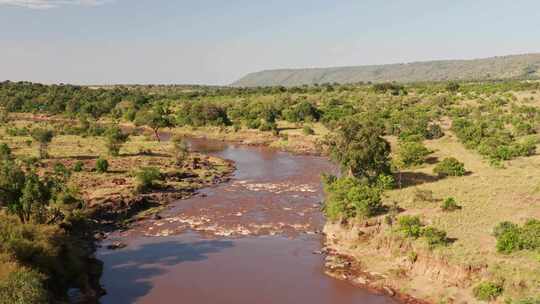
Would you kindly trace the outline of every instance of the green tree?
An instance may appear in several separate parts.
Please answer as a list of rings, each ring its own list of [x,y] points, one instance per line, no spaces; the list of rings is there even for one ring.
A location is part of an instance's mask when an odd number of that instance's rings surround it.
[[[344,172],[351,176],[362,178],[366,178],[371,181],[375,179],[381,174],[390,172],[390,164],[389,160],[390,150],[390,145],[382,136],[382,129],[371,123],[361,123],[353,118],[349,118],[342,123],[335,133],[326,138],[326,144],[329,149],[331,158],[339,164]]]
[[[129,136],[129,134],[123,133],[121,129],[118,125],[114,125],[107,129],[107,130],[105,134],[106,138],[106,143],[109,153],[113,156],[118,156],[121,148],[124,143],[128,140]]]
[[[0,162],[0,205],[8,206],[8,208],[11,204],[18,203],[22,195],[22,190],[25,184],[25,175],[24,171],[11,160],[4,160]],[[13,207],[9,208],[12,209]]]
[[[52,140],[54,136],[54,135],[53,131],[46,129],[40,128],[36,128],[31,131],[31,137],[36,141],[39,143],[39,154],[40,158],[45,158],[48,156],[47,152],[48,146]]]
[[[171,114],[165,105],[158,103],[149,110],[143,111],[139,111],[136,116],[135,123],[137,126],[141,125],[145,125],[152,129],[157,141],[160,141],[159,129],[171,127],[173,126]]]

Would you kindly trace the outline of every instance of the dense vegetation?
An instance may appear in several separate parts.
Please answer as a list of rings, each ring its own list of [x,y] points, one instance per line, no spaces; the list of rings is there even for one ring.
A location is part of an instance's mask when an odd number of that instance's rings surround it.
[[[418,83],[405,85],[391,83],[371,84],[329,84],[312,86],[245,88],[181,86],[118,86],[94,88],[65,85],[48,86],[24,82],[0,82],[0,122],[8,136],[26,137],[28,147],[36,146],[39,158],[25,157],[14,158],[8,145],[0,145],[0,201],[3,208],[0,231],[0,264],[9,266],[0,276],[0,297],[12,302],[42,302],[52,298],[62,298],[69,284],[83,288],[86,280],[75,275],[82,272],[78,260],[81,254],[75,245],[80,238],[71,227],[84,224],[84,206],[74,189],[69,187],[70,170],[77,172],[91,170],[104,176],[109,172],[110,160],[122,155],[121,150],[130,139],[123,126],[144,126],[151,130],[151,137],[158,141],[162,139],[161,131],[166,128],[182,128],[186,130],[219,130],[220,134],[247,132],[251,134],[267,134],[274,140],[286,144],[292,141],[289,136],[291,129],[297,129],[340,166],[342,174],[338,176],[326,175],[323,180],[326,196],[323,210],[330,220],[345,223],[355,223],[383,216],[392,233],[408,241],[425,243],[430,250],[451,248],[453,240],[443,228],[408,213],[397,205],[385,203],[385,197],[391,189],[407,188],[417,182],[414,178],[433,180],[466,178],[471,168],[461,155],[455,154],[439,159],[432,157],[436,149],[428,148],[430,142],[454,138],[492,167],[502,171],[507,161],[535,155],[540,133],[540,110],[527,94],[540,91],[540,83],[532,81],[495,81],[483,82]],[[38,174],[41,159],[47,158],[55,138],[61,135],[103,138],[110,156],[99,158],[89,167],[77,160],[69,170],[61,167],[49,169],[48,174]],[[496,228],[497,249],[501,256],[520,251],[538,251],[538,219],[531,219],[521,225],[505,223]],[[419,202],[433,204],[442,217],[450,217],[466,209],[465,202],[452,192],[436,199],[437,193],[427,195],[418,189]],[[130,172],[137,183],[136,191],[142,193],[162,187],[164,175],[157,167],[145,166]],[[181,137],[174,137],[170,151],[176,166],[181,167],[187,162],[188,150]],[[54,115],[47,126],[36,123],[30,126],[17,124],[12,118],[23,115],[38,120],[43,115]],[[491,299],[495,294],[506,292],[485,284],[475,290],[479,298]],[[410,173],[416,168],[421,168],[429,163],[434,165],[432,175]],[[73,261],[73,265],[59,270],[56,263],[62,259]],[[61,282],[52,287],[50,281]]]
[[[88,288],[88,266],[86,262],[89,251],[88,245],[84,240],[87,223],[84,203],[79,197],[76,190],[67,185],[70,173],[63,165],[56,165],[53,170],[40,177],[36,172],[35,161],[28,165],[15,160],[6,144],[2,144],[0,148],[1,152],[0,167],[0,207],[5,206],[6,212],[0,211],[0,303],[46,303],[65,298],[66,288],[75,287],[83,289]]]

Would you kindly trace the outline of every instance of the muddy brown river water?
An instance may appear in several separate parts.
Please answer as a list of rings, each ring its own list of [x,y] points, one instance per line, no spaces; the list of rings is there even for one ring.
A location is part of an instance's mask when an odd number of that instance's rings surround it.
[[[320,179],[321,172],[332,172],[336,170],[325,158],[312,156],[298,156],[261,147],[251,147],[206,140],[190,140],[192,149],[235,161],[237,169],[231,181],[202,191],[195,197],[173,203],[167,210],[161,213],[161,219],[142,221],[129,231],[113,233],[104,243],[120,241],[129,246],[118,250],[109,250],[103,245],[96,254],[104,263],[102,282],[107,293],[100,301],[105,304],[140,303],[233,304],[302,304],[397,303],[388,297],[377,295],[324,275],[324,256],[313,253],[321,249],[322,237],[319,233],[325,221],[319,209],[322,198]]]

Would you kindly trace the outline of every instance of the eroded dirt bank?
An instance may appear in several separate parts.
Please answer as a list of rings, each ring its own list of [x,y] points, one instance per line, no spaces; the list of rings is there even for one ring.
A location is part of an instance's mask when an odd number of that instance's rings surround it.
[[[324,248],[327,252],[326,263],[327,274],[342,280],[348,281],[360,287],[371,288],[390,294],[394,294],[406,303],[438,303],[443,300],[449,303],[476,303],[468,291],[472,278],[483,270],[482,265],[477,268],[466,268],[451,264],[444,257],[428,250],[423,250],[413,247],[410,242],[387,232],[389,228],[381,220],[363,225],[346,225],[339,223],[327,223],[323,230],[326,236]]]

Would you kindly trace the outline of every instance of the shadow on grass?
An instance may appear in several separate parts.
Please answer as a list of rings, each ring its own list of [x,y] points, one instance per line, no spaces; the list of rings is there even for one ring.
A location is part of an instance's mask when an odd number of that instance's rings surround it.
[[[78,156],[57,157],[50,157],[50,159],[61,160],[94,160],[99,158],[98,156],[92,155],[80,155]]]
[[[152,152],[138,152],[136,153],[123,153],[118,156],[121,157],[132,157],[143,156],[147,156],[152,157],[150,156],[157,157],[173,157],[169,154]]]
[[[433,164],[437,164],[439,161],[438,157],[432,156],[427,158],[426,158],[425,162],[428,164],[433,165]]]
[[[167,272],[167,270],[185,262],[194,262],[203,261],[208,259],[208,254],[219,252],[234,246],[233,241],[221,240],[206,240],[187,242],[177,240],[145,244],[139,247],[129,248],[113,251],[103,251],[103,253],[99,258],[104,262],[105,268],[104,272],[106,279],[104,283],[108,296],[104,299],[106,303],[134,303],[142,297],[148,294],[153,288],[153,279]]]
[[[423,184],[436,182],[445,178],[441,176],[435,175],[431,175],[421,172],[401,172],[395,176],[396,179],[401,188],[405,188],[415,186],[421,185]]]
[[[282,131],[293,130],[299,130],[302,128],[296,127],[280,127],[282,128],[278,128],[279,133],[280,132]]]

